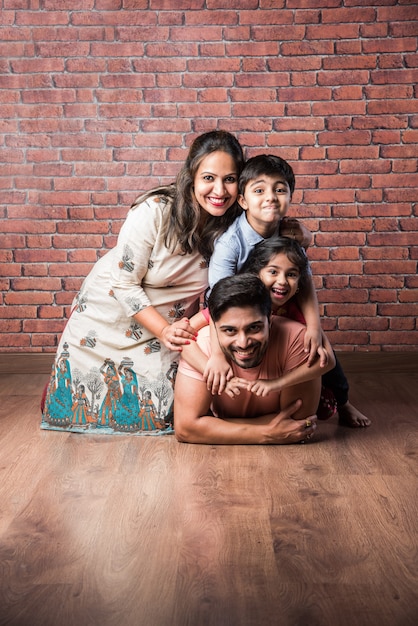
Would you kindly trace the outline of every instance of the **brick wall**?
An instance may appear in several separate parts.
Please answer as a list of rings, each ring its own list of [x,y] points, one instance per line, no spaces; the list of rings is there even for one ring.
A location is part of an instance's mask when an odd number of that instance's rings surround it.
[[[310,252],[325,328],[337,350],[417,350],[418,277],[417,186],[418,102],[416,98],[417,69],[418,3],[405,0],[175,0],[81,0],[65,4],[60,0],[0,0],[0,143],[1,243],[0,252],[1,316],[0,350],[11,352],[53,351],[76,290],[98,256],[112,246],[128,207],[140,191],[173,179],[195,134],[222,127],[236,133],[249,156],[267,151],[290,160],[298,180],[291,210],[314,232],[314,245]]]

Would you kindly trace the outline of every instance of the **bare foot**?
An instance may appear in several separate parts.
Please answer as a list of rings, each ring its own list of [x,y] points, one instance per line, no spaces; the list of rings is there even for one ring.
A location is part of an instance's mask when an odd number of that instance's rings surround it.
[[[362,427],[366,427],[371,425],[371,420],[357,409],[348,401],[347,403],[342,406],[338,408],[339,422],[344,425],[354,428]]]

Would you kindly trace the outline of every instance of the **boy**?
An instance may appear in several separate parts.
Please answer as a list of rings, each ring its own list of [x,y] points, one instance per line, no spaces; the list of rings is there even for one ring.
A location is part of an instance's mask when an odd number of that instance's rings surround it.
[[[247,160],[239,180],[239,192],[238,201],[243,209],[243,213],[216,242],[209,266],[209,285],[210,289],[222,278],[238,273],[247,259],[254,246],[259,242],[276,234],[296,238],[297,232],[300,245],[307,247],[310,242],[310,233],[295,221],[291,224],[290,233],[286,227],[286,223],[283,219],[287,213],[295,186],[295,179],[292,167],[282,158],[271,155],[259,155]],[[311,278],[306,297],[297,300],[305,319],[307,328],[305,339],[305,348],[309,353],[308,364],[312,363],[318,353],[323,357],[322,342],[322,334],[315,288]]]

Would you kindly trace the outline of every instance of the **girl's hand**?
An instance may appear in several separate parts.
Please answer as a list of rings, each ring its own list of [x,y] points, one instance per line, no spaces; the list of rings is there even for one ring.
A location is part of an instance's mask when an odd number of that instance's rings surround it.
[[[310,329],[307,327],[304,340],[304,346],[305,352],[309,352],[309,355],[307,363],[308,367],[312,365],[319,356],[320,360],[320,367],[325,367],[328,363],[328,354],[324,346],[323,341],[323,335],[321,329],[317,330]]]
[[[249,385],[249,390],[257,396],[262,397],[267,396],[270,392],[275,391],[279,391],[280,387],[277,380],[266,380],[260,379]]]
[[[167,348],[173,351],[182,352],[182,345],[188,345],[192,341],[196,341],[197,331],[191,326],[188,318],[184,317],[183,319],[177,320],[171,324],[169,324],[162,329],[159,339]]]
[[[213,354],[209,358],[203,374],[207,384],[207,389],[214,395],[218,394],[219,395],[223,393],[229,380],[233,377],[233,371],[223,354]]]
[[[231,398],[233,398],[239,395],[241,389],[249,390],[249,381],[238,377],[234,377],[229,380],[228,381],[225,389],[225,393]]]

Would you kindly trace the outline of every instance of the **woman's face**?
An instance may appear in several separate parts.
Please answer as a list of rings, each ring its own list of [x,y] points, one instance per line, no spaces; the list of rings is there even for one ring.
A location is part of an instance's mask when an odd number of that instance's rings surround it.
[[[193,191],[196,199],[202,209],[212,216],[219,217],[223,216],[226,212],[234,203],[238,194],[238,173],[236,164],[232,156],[225,152],[221,151],[215,151],[203,158],[195,175]]]
[[[272,256],[267,265],[261,269],[259,276],[262,281],[269,291],[272,302],[273,310],[275,310],[286,303],[296,294],[300,277],[300,271],[289,259],[285,253],[279,253]]]

